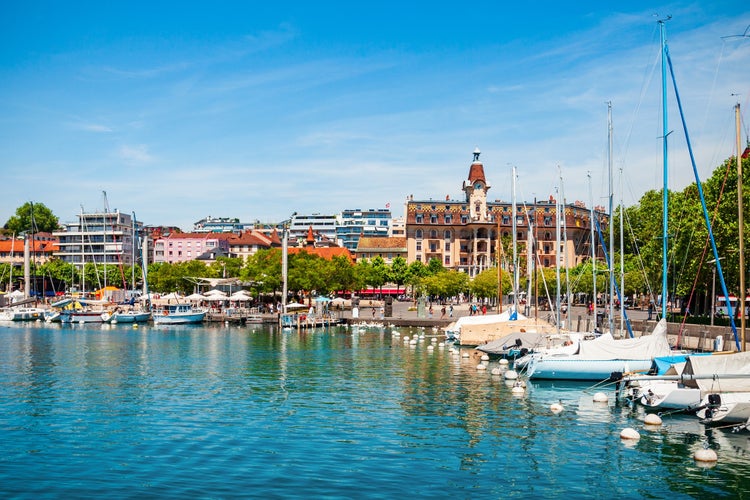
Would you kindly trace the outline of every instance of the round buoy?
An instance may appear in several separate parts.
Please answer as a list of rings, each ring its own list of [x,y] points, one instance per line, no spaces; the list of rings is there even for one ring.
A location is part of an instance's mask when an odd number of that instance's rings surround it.
[[[522,395],[525,393],[525,389],[522,387],[518,385],[514,385],[512,389],[511,388],[511,393],[514,395]]]
[[[467,352],[463,352],[461,355],[462,358],[469,358],[470,356],[471,355]]]
[[[563,407],[561,403],[554,403],[550,405],[550,409],[553,413],[557,414],[563,411]]]
[[[433,337],[432,339],[431,337],[431,342],[433,343],[437,343],[437,338]]]
[[[439,342],[438,345],[438,347],[443,348],[445,345],[445,343],[443,342]]]
[[[640,439],[640,435],[635,429],[631,428],[626,428],[622,430],[620,434],[620,438],[624,440],[638,440]]]
[[[413,339],[408,342],[412,345],[416,345],[417,343],[417,339]]]
[[[476,366],[477,371],[478,370],[486,370],[487,366],[483,363],[481,363]]]
[[[483,354],[480,359],[483,361],[489,361],[489,356],[487,354]]]
[[[499,364],[502,365],[508,365],[509,363],[507,359],[503,358],[499,360]]]
[[[593,402],[604,403],[608,402],[608,397],[605,393],[601,392],[598,392],[594,394],[593,398]]]
[[[647,425],[654,426],[658,426],[662,425],[662,419],[656,414],[651,413],[646,415],[644,422]]]
[[[504,375],[506,380],[507,379],[510,380],[514,380],[518,378],[518,373],[513,370],[507,370]]]
[[[491,370],[491,374],[493,375],[497,375],[498,376],[502,374],[502,370],[500,368],[496,367]]]
[[[715,451],[709,448],[700,449],[695,452],[694,456],[694,460],[700,462],[713,463],[718,461],[718,457]]]
[[[427,345],[427,349],[431,351],[434,350],[434,346],[433,345],[429,345],[428,347]]]
[[[136,323],[133,324],[133,329],[138,329],[138,324]]]

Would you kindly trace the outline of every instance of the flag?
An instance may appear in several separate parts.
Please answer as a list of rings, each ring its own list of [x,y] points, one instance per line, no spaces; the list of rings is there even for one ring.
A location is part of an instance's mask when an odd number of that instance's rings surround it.
[[[390,203],[386,203],[385,208],[388,209],[390,208]]]

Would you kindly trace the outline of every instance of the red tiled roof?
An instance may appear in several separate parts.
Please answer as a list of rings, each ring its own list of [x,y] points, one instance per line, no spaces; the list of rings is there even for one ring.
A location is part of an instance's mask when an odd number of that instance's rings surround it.
[[[337,256],[343,256],[353,263],[353,259],[351,253],[347,248],[341,247],[322,247],[318,248],[310,247],[305,248],[291,247],[287,250],[289,254],[296,254],[301,252],[305,252],[311,255],[316,255],[327,260],[331,260]]]
[[[486,184],[485,174],[483,168],[483,163],[479,161],[474,161],[471,165],[468,180],[472,183],[479,180]]]
[[[407,247],[407,239],[404,237],[360,237],[358,244],[358,249],[402,249],[405,251]]]
[[[57,242],[47,241],[33,241],[29,243],[31,253],[40,253],[44,252],[48,253],[60,251]],[[4,240],[0,242],[0,252],[7,253],[13,252],[19,255],[23,255],[24,249],[24,242],[20,240]]]

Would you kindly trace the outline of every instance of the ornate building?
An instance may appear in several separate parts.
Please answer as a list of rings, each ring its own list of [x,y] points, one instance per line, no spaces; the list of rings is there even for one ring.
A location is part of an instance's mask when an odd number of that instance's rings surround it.
[[[483,163],[479,159],[480,151],[475,149],[467,180],[463,182],[462,190],[465,194],[464,200],[451,200],[448,196],[444,201],[407,199],[405,210],[408,263],[419,260],[425,263],[436,257],[446,268],[468,273],[472,277],[484,270],[496,266],[498,250],[504,254],[503,262],[508,262],[513,250],[500,244],[498,233],[506,240],[512,239],[513,223],[513,203],[501,201],[488,201],[487,194],[491,186],[486,180]],[[519,270],[525,272],[531,249],[539,266],[554,267],[557,259],[561,266],[572,267],[591,257],[591,212],[582,201],[564,205],[564,217],[560,217],[560,248],[556,249],[557,233],[557,201],[551,196],[548,201],[516,204],[516,235]],[[609,218],[600,207],[596,207],[594,212],[605,234]],[[603,255],[597,242],[597,257]]]

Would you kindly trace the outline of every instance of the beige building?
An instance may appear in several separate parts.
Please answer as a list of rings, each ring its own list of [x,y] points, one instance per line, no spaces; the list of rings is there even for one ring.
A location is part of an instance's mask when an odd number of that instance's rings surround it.
[[[407,241],[405,237],[360,237],[355,255],[357,261],[361,259],[370,260],[379,256],[385,261],[385,263],[390,265],[395,257],[400,256],[407,260]]]
[[[462,200],[414,200],[412,196],[406,201],[405,216],[408,262],[421,261],[426,264],[433,258],[438,258],[446,268],[466,272],[472,277],[484,270],[496,266],[499,243],[498,234],[512,241],[513,221],[513,203],[497,200],[489,202],[487,194],[491,186],[485,176],[484,168],[478,148],[469,169],[469,174],[462,187],[466,197]],[[554,267],[557,257],[561,266],[573,267],[591,256],[591,213],[582,202],[564,205],[564,217],[560,218],[560,248],[556,250],[557,232],[557,202],[551,196],[549,200],[526,203],[516,203],[516,233],[519,272],[525,272],[530,250],[535,254],[534,260],[542,267]],[[593,210],[605,235],[609,218],[600,207]],[[504,255],[503,262],[510,262],[513,248],[500,248]],[[603,255],[597,242],[598,258]]]

